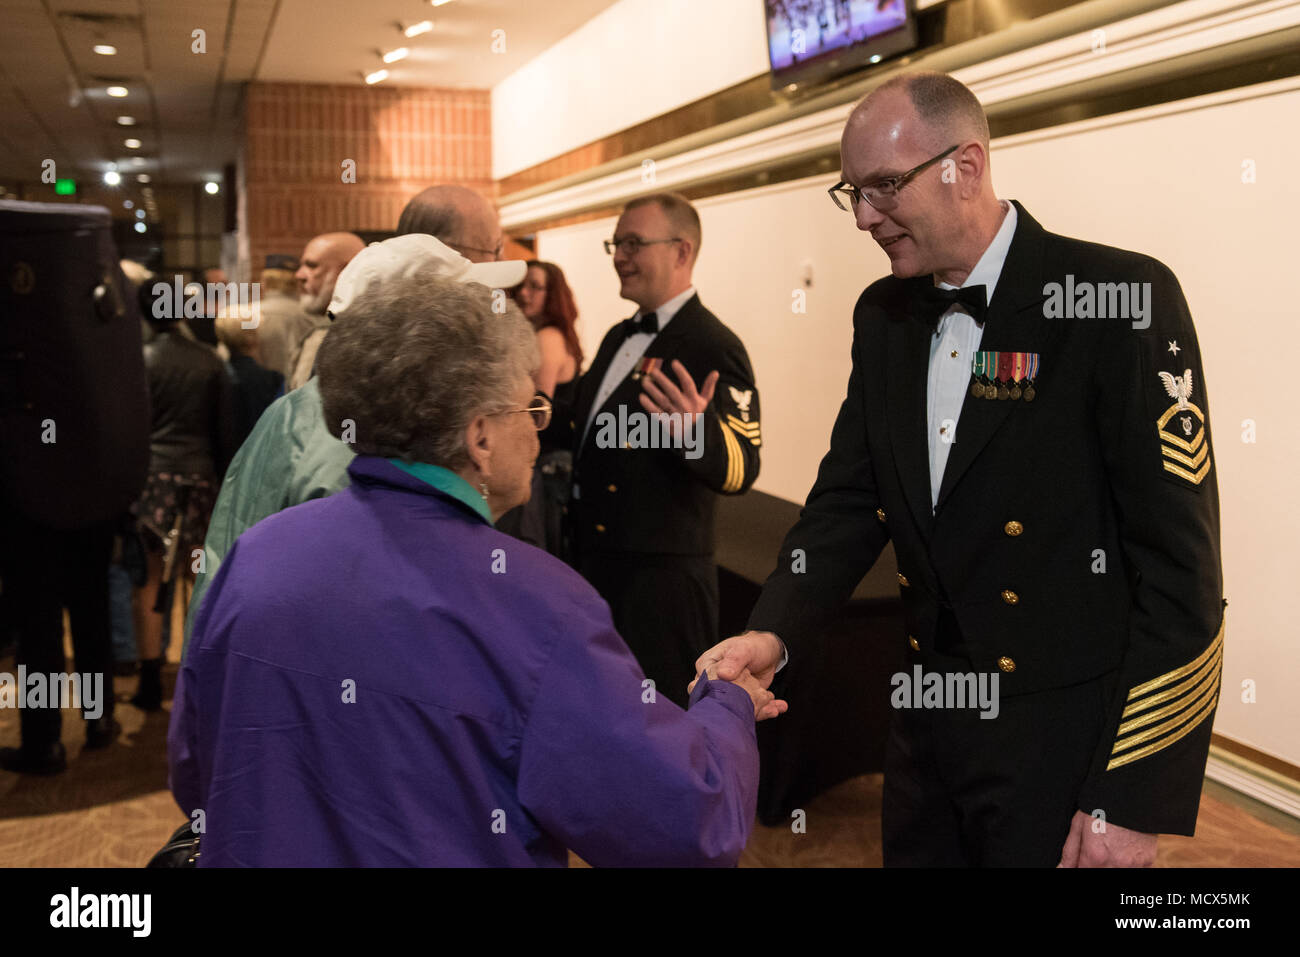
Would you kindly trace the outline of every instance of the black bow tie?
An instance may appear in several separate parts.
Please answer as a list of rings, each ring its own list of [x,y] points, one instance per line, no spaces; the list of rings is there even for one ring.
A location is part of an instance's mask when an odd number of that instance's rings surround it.
[[[656,313],[651,312],[638,317],[634,317],[623,321],[625,338],[637,333],[648,333],[652,335],[657,334],[659,327]]]
[[[963,306],[977,324],[983,325],[987,308],[987,287],[981,284],[952,289],[944,289],[927,282],[918,289],[917,298],[921,315],[927,319],[932,329],[937,329],[938,322],[944,313],[955,304]]]

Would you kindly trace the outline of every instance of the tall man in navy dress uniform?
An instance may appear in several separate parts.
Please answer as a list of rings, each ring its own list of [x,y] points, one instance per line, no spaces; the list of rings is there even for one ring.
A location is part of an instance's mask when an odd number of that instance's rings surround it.
[[[898,560],[911,672],[998,677],[999,709],[991,721],[972,707],[896,708],[886,746],[882,844],[886,865],[1150,865],[1159,833],[1193,834],[1219,688],[1224,632],[1217,486],[1205,381],[1192,319],[1174,273],[1151,257],[1048,233],[1020,204],[998,200],[990,178],[988,120],[973,93],[942,74],[910,74],[886,82],[855,108],[842,135],[842,177],[830,195],[888,254],[893,274],[868,286],[855,306],[852,375],[815,484],[749,620],[749,631],[709,650],[696,667],[718,660],[722,678],[747,667],[762,680],[802,654],[892,538]],[[805,562],[792,568],[792,550],[803,549]]]

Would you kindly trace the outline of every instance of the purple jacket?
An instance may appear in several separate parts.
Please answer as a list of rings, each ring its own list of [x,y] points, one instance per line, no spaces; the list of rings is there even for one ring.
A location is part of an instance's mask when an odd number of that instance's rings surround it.
[[[612,624],[608,607],[577,574],[549,554],[497,532],[467,504],[379,458],[362,456],[350,464],[351,488],[273,515],[244,533],[229,553],[204,600],[177,687],[168,738],[171,789],[183,812],[203,809],[202,866],[565,866],[567,846],[592,865],[690,866],[735,864],[755,820],[758,764],[753,708],[747,693],[730,683],[699,681],[688,712],[643,688],[644,675]]]

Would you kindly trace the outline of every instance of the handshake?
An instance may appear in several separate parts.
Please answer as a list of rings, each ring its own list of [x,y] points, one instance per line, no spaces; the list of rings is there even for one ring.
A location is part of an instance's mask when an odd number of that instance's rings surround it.
[[[695,674],[705,673],[711,680],[718,679],[728,681],[741,687],[749,694],[754,705],[756,721],[778,716],[788,710],[788,702],[777,699],[768,689],[785,654],[784,646],[773,633],[752,631],[725,640],[703,653],[695,663]],[[687,687],[689,694],[698,682],[698,678]]]

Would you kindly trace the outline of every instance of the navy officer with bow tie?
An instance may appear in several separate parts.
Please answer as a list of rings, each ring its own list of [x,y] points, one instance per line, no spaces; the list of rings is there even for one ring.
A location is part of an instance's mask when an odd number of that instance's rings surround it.
[[[713,560],[715,496],[746,492],[758,475],[761,440],[759,397],[747,351],[738,337],[702,304],[691,277],[700,248],[702,227],[696,209],[680,194],[660,193],[638,198],[626,206],[606,247],[620,280],[620,295],[638,305],[636,315],[610,328],[580,386],[574,415],[574,485],[570,513],[576,567],[610,605],[614,622],[659,694],[685,707],[695,659],[719,639],[717,570]]]
[[[972,91],[943,73],[913,73],[886,80],[852,111],[841,140],[842,177],[830,196],[889,256],[892,274],[867,287],[854,310],[853,372],[815,484],[742,635],[728,639],[699,658],[697,669],[716,663],[723,679],[746,668],[763,682],[819,637],[819,625],[845,602],[890,538],[895,546],[910,673],[939,676],[933,701],[897,696],[886,747],[882,821],[886,866],[1144,866],[1155,860],[1158,833],[1193,834],[1220,684],[1224,629],[1216,469],[1201,358],[1190,313],[1174,273],[1149,256],[1050,234],[1021,205],[997,199],[990,174],[988,120]],[[984,709],[959,693],[972,679],[998,687],[998,707]]]

